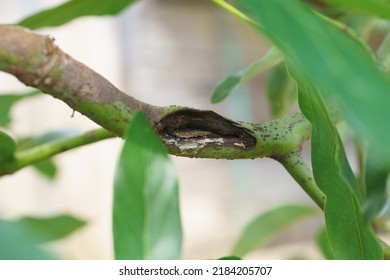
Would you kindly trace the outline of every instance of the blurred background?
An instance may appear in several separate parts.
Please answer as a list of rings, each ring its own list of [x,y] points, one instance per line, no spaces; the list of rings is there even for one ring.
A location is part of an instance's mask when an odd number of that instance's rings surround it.
[[[259,76],[240,88],[224,102],[214,105],[210,103],[211,92],[216,84],[225,76],[243,68],[253,61],[263,56],[270,44],[253,30],[207,0],[142,0],[115,17],[88,17],[75,20],[61,27],[40,29],[39,33],[52,35],[61,49],[102,75],[123,91],[147,103],[164,106],[174,104],[212,110],[234,120],[259,122],[271,119],[263,91],[265,75]],[[211,259],[228,255],[246,224],[259,214],[271,208],[287,203],[301,203],[307,205],[314,205],[281,165],[271,159],[239,160],[234,161],[194,159],[172,157],[179,178],[181,214],[184,234],[183,259]],[[55,181],[50,181],[30,168],[26,168],[11,176],[0,178],[0,217],[11,219],[27,215],[41,216],[68,213],[88,221],[88,225],[63,240],[46,245],[50,249],[64,259],[113,259],[111,233],[112,184],[118,154],[122,144],[121,139],[110,139],[59,155],[53,159],[59,168]],[[87,131],[98,126],[77,112],[73,116],[73,112],[66,104],[47,95],[43,95],[17,103],[12,112],[13,122],[7,132],[17,138],[66,128]],[[322,258],[314,242],[315,233],[322,227],[322,216],[318,215],[298,223],[260,249],[248,255],[248,259]],[[38,0],[0,0],[0,23],[15,23],[29,15],[62,2]],[[23,92],[28,89],[10,75],[0,72],[0,93]]]

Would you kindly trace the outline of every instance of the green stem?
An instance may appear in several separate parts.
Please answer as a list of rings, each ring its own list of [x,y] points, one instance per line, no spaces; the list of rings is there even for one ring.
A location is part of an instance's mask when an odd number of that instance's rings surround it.
[[[326,201],[326,196],[319,188],[316,184],[311,171],[306,164],[301,155],[301,152],[299,148],[297,148],[282,156],[283,157],[276,158],[285,168],[289,173],[296,181],[302,188],[312,199],[322,210],[324,210]]]
[[[68,138],[46,143],[23,151],[16,153],[16,154],[13,160],[3,163],[0,167],[0,176],[13,173],[25,167],[36,163],[68,150],[110,138],[115,137],[112,133],[104,129],[97,129],[86,133]]]

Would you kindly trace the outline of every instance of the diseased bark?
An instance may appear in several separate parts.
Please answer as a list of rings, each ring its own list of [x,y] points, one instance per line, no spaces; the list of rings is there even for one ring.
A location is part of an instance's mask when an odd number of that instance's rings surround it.
[[[164,107],[159,107],[144,103],[120,91],[104,78],[83,64],[77,61],[57,47],[52,37],[39,35],[21,27],[9,25],[0,25],[0,69],[13,75],[26,85],[31,86],[62,100],[75,110],[81,113],[121,138],[136,111],[142,110],[159,136],[165,143],[170,153],[181,156],[194,157],[235,159],[239,158],[278,157],[297,147],[310,136],[310,123],[300,114],[261,124],[239,123],[225,118],[212,111],[205,111],[176,106]]]

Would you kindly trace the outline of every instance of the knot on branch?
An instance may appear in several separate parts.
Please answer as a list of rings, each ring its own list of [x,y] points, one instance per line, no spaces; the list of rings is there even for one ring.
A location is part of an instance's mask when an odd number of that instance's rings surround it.
[[[174,144],[179,147],[199,149],[209,145],[226,146],[244,150],[253,148],[256,144],[256,139],[252,132],[238,123],[223,117],[212,111],[207,111],[184,108],[169,114],[162,118],[156,127],[157,131],[168,144]]]

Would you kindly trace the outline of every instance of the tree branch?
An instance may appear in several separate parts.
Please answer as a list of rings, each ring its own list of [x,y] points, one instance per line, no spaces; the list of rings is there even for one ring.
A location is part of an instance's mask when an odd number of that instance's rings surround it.
[[[137,110],[143,110],[155,130],[167,146],[169,153],[180,156],[191,157],[234,159],[279,156],[299,146],[304,141],[310,137],[310,124],[300,113],[273,121],[260,124],[237,122],[227,119],[214,112],[198,110],[177,106],[159,107],[144,103],[120,91],[101,76],[83,64],[77,61],[54,45],[52,38],[34,33],[26,29],[10,25],[0,25],[0,69],[13,75],[26,85],[31,86],[62,100],[75,110],[83,114],[120,138]]]

